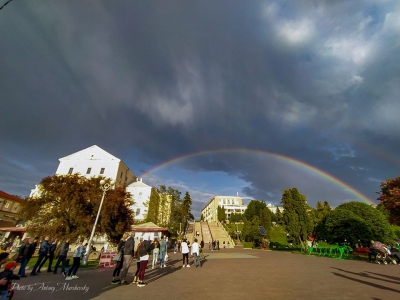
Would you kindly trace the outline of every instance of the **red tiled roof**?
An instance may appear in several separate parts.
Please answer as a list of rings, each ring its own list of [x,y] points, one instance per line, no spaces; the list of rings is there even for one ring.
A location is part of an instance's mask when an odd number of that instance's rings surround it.
[[[0,197],[6,198],[12,200],[17,201],[21,201],[23,200],[15,196],[9,194],[5,192],[0,190]]]

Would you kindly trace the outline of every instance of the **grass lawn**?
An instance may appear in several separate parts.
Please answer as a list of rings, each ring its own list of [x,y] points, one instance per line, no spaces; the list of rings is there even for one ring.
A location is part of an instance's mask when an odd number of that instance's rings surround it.
[[[99,260],[97,259],[98,260],[88,261],[86,265],[83,265],[81,261],[80,269],[81,268],[87,268],[99,266],[98,265]],[[36,256],[31,258],[27,266],[31,270],[37,261],[38,257]],[[70,260],[69,266],[71,266],[73,261],[72,257],[68,257]],[[52,265],[52,267],[54,267],[57,261],[57,259],[54,259]],[[43,269],[47,268],[48,264],[48,260],[44,265]],[[9,260],[6,262],[13,262],[13,260]],[[10,256],[12,256],[11,254]]]

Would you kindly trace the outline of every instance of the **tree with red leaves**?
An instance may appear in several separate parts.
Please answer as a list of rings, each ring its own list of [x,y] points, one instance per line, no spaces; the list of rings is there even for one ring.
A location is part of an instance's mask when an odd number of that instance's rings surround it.
[[[392,224],[400,225],[400,176],[393,179],[388,179],[380,184],[381,192],[376,192],[381,195],[377,198],[388,212],[390,213],[389,222]]]

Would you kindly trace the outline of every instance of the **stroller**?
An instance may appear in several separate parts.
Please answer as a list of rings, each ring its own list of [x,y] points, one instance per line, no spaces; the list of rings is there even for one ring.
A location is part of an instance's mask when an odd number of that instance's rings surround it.
[[[386,265],[389,264],[387,263],[396,265],[397,264],[397,260],[394,257],[389,249],[385,245],[381,245],[383,246],[379,249],[375,249],[376,253],[377,252],[375,260],[376,264],[380,264],[382,263]]]

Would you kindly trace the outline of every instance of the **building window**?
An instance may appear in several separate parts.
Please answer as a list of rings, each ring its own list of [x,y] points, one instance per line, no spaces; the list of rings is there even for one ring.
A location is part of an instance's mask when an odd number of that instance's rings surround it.
[[[73,168],[70,168],[68,172],[69,175],[71,175],[73,171]]]
[[[17,211],[19,206],[18,204],[15,204],[13,208],[14,211]]]
[[[105,168],[101,168],[100,173],[100,174],[104,174]]]
[[[91,168],[88,168],[86,174],[90,174],[91,172]]]
[[[10,202],[6,201],[4,205],[4,208],[9,208],[10,206]]]
[[[123,175],[123,171],[122,173],[121,171],[120,177],[121,179]]]

